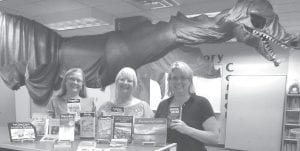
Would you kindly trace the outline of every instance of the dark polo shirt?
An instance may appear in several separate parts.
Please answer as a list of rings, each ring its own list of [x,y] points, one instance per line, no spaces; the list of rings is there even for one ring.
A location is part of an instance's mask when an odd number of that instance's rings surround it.
[[[210,103],[209,102],[206,98],[192,94],[190,98],[186,103],[182,105],[182,121],[184,121],[187,125],[200,130],[204,130],[202,125],[204,121],[208,119],[209,117],[214,116],[214,113]],[[205,147],[203,143],[189,136],[183,134],[174,130],[168,128],[167,133],[167,142],[170,143],[177,143],[177,151],[206,151]],[[155,115],[156,118],[167,118],[171,102],[173,99],[173,97],[170,98],[161,102],[158,107],[157,111]]]

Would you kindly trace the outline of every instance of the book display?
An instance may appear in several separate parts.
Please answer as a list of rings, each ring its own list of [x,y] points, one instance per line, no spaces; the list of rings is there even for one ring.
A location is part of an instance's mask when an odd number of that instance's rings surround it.
[[[36,131],[33,125],[29,122],[10,122],[12,123],[8,123],[8,127],[10,140],[12,142],[32,142],[36,140]]]
[[[96,138],[97,142],[102,143],[109,143],[112,137],[113,131],[112,133],[113,129],[113,116],[103,116],[99,117],[99,118],[97,122],[97,131]]]
[[[80,137],[83,138],[95,138],[95,132],[96,134],[95,129],[95,113],[93,112],[87,112],[83,113],[80,113]]]
[[[113,139],[128,139],[126,140],[130,143],[132,139],[133,127],[133,116],[114,116],[113,133]]]
[[[142,145],[146,145],[161,146],[166,144],[167,132],[167,119],[163,118],[136,118],[134,124],[133,143],[133,144]]]
[[[75,129],[75,115],[73,114],[61,114],[60,119],[59,136],[59,141],[74,141]]]
[[[39,138],[41,138],[45,135],[46,131],[46,122],[49,117],[50,116],[46,113],[32,113],[31,123],[35,126],[38,139]]]

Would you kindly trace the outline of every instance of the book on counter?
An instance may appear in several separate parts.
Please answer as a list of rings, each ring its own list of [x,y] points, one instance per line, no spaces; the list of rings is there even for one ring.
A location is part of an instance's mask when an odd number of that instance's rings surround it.
[[[37,138],[42,138],[46,133],[46,122],[49,117],[49,114],[47,113],[32,113],[31,122],[35,127],[36,128]]]
[[[134,127],[134,132],[132,140],[133,144],[142,145],[161,146],[166,144],[167,134],[167,119],[165,118],[135,118]]]
[[[60,119],[56,119],[50,118],[46,121],[46,133],[42,138],[40,141],[43,142],[54,142],[58,140],[59,135]]]
[[[102,143],[109,143],[112,137],[113,133],[113,116],[101,116],[98,118],[97,125],[97,129],[96,138],[97,142]]]
[[[110,115],[115,116],[124,116],[125,114],[125,108],[123,107],[118,107],[115,106],[111,107],[111,110]]]
[[[34,125],[29,122],[10,122],[9,124],[8,122],[8,126],[10,141],[13,142],[31,142],[35,141],[37,137],[36,134],[36,130],[34,126]]]
[[[82,112],[84,113],[80,113],[80,137],[83,138],[95,138],[95,124],[96,126],[95,121],[95,112]]]
[[[133,130],[133,116],[114,116],[113,133],[113,139],[127,139],[128,143],[131,143]]]
[[[78,144],[77,151],[94,151],[96,147],[96,142],[94,141],[82,141]]]
[[[60,115],[60,119],[59,136],[59,141],[74,141],[75,129],[75,114],[62,114]]]

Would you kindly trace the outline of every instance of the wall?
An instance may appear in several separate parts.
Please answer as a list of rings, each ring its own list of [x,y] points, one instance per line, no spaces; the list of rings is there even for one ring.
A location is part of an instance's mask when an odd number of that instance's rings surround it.
[[[15,121],[16,117],[15,108],[15,103],[14,92],[7,87],[1,79],[0,80],[0,126],[7,126],[7,122],[11,122]]]

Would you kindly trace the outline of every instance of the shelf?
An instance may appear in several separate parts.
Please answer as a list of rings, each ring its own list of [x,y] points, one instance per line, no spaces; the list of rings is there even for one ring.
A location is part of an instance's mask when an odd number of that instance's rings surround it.
[[[297,142],[297,139],[295,138],[285,138],[284,141],[286,141]]]
[[[286,109],[287,112],[300,112],[300,108],[298,109]]]
[[[287,94],[287,96],[292,97],[300,97],[300,94]]]
[[[296,124],[286,123],[285,126],[298,127],[300,127],[300,124]]]

